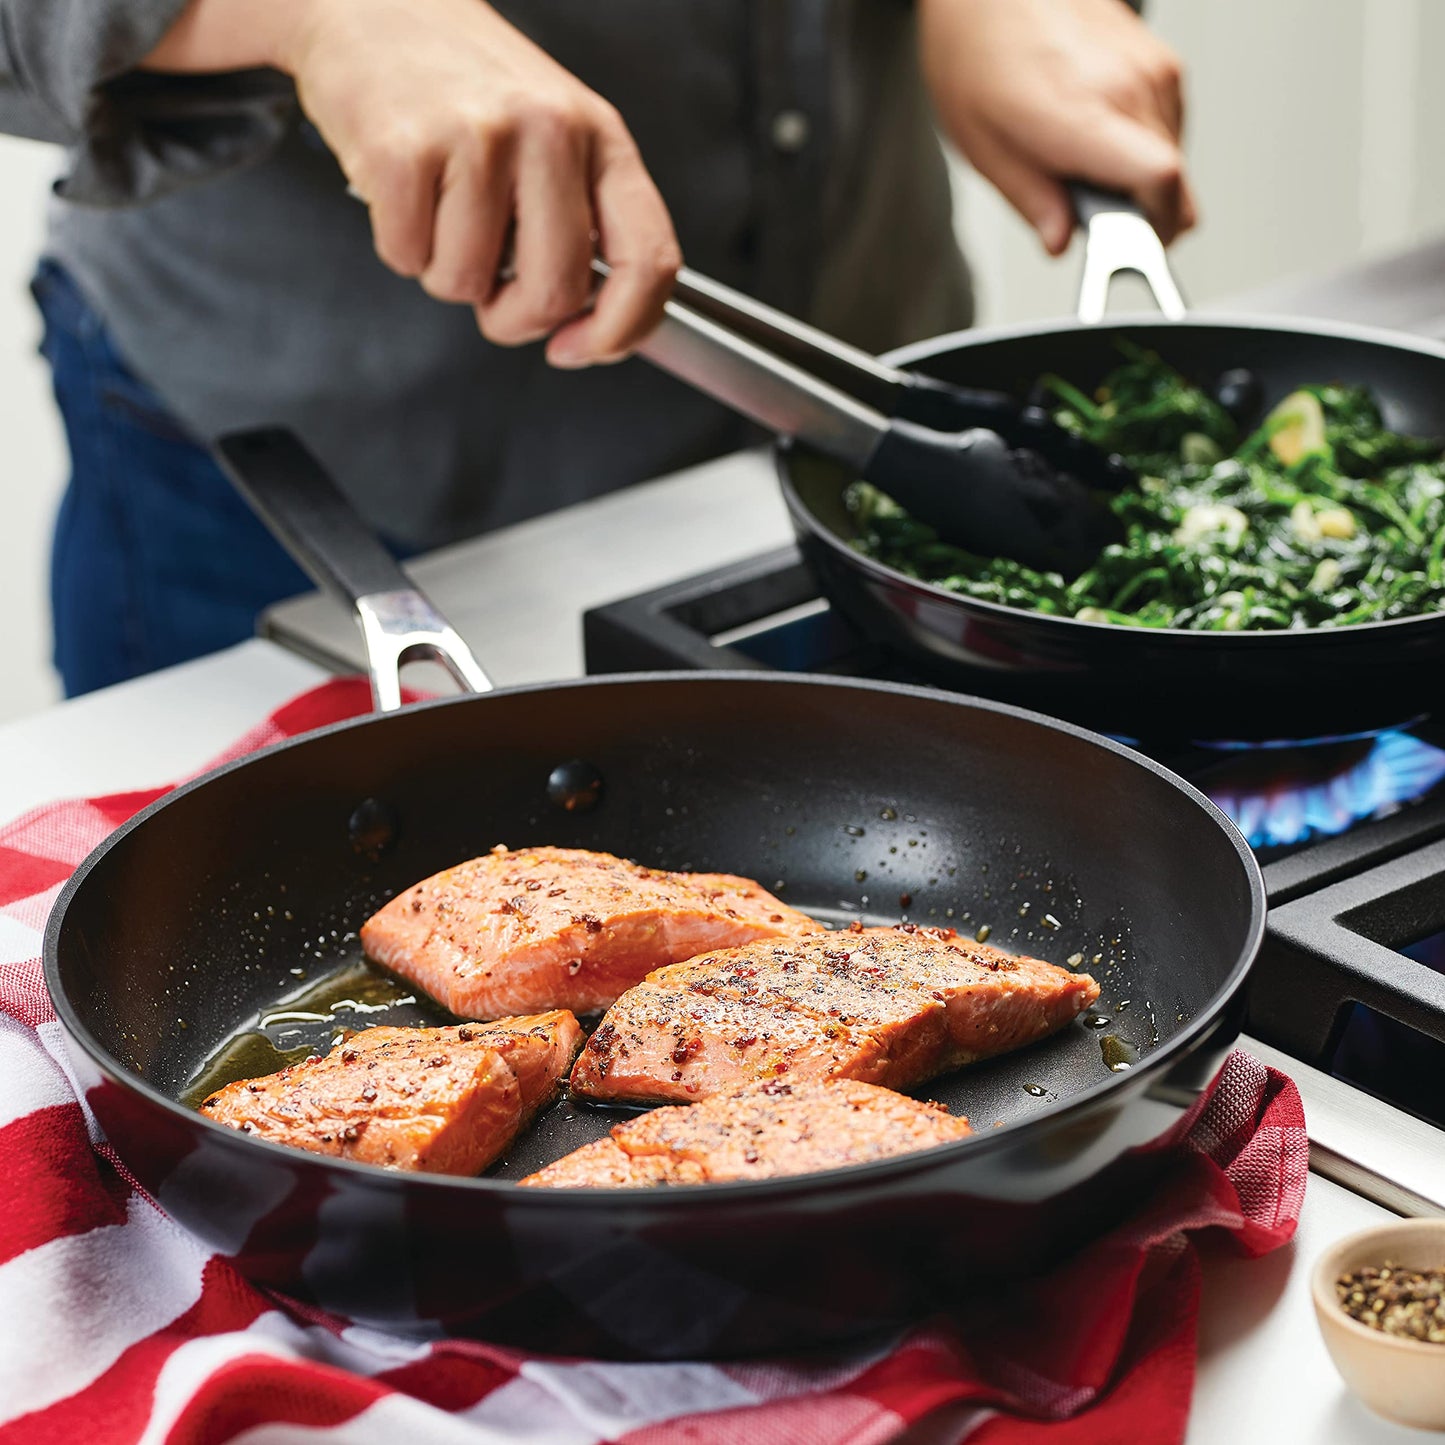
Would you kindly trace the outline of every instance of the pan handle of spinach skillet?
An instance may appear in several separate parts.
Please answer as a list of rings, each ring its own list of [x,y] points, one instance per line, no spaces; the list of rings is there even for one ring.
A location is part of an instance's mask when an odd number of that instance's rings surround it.
[[[401,707],[400,669],[404,664],[423,657],[441,663],[464,690],[479,694],[494,686],[465,642],[410,580],[311,453],[292,432],[272,427],[228,433],[214,441],[215,456],[234,484],[281,543],[317,583],[355,611],[362,631],[375,707],[385,713]]]
[[[1104,309],[1108,304],[1108,286],[1119,273],[1128,270],[1142,276],[1160,310],[1172,321],[1182,321],[1188,313],[1159,234],[1129,197],[1079,181],[1070,181],[1067,189],[1084,234],[1084,274],[1079,279],[1078,319],[1092,323],[1104,320]]]
[[[1129,270],[1142,276],[1161,311],[1171,320],[1183,320],[1188,312],[1159,237],[1140,209],[1128,196],[1076,181],[1066,186],[1078,221],[1085,234],[1085,252],[1077,308],[1078,320],[1093,325],[1104,318],[1110,284],[1115,275]]]

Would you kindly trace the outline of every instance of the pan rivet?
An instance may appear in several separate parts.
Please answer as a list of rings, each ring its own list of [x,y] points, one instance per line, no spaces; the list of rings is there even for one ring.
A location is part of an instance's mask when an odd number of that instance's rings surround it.
[[[547,781],[547,796],[552,803],[568,812],[587,812],[596,807],[601,797],[603,782],[602,773],[592,764],[582,759],[574,759],[558,765],[551,772]]]
[[[397,834],[397,820],[391,808],[376,798],[366,798],[355,808],[348,821],[348,831],[354,850],[375,862],[394,842]]]
[[[1215,382],[1214,398],[1230,415],[1237,425],[1247,428],[1252,427],[1263,408],[1263,387],[1257,375],[1244,367],[1224,371]]]

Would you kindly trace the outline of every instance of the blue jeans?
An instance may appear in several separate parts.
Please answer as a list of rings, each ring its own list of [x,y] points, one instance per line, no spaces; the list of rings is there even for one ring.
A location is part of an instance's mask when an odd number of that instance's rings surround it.
[[[68,697],[217,650],[253,635],[258,613],[274,601],[309,589],[309,581],[230,485],[206,449],[169,413],[163,401],[128,369],[101,321],[63,269],[45,260],[31,285],[45,322],[42,351],[49,362],[71,452],[72,474],[57,517],[51,579],[55,662]]]

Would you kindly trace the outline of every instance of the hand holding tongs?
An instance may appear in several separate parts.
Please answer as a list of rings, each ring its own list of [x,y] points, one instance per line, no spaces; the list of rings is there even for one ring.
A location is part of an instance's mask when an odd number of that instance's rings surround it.
[[[1119,531],[1102,491],[1116,490],[1133,478],[1124,463],[1059,428],[1042,408],[1025,405],[1005,393],[966,388],[903,371],[686,268],[679,275],[662,322],[639,349],[644,358],[780,435],[797,439],[850,466],[948,539],[981,554],[1010,556],[1031,566],[1073,573],[1083,569]],[[1076,186],[1075,203],[1089,238],[1080,306],[1102,304],[1110,276],[1117,270],[1136,269],[1148,280],[1167,315],[1183,314],[1159,239],[1131,202]]]

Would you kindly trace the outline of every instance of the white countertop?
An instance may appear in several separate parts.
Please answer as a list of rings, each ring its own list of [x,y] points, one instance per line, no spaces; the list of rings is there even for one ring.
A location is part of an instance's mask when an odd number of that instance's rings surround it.
[[[500,685],[578,675],[582,670],[580,613],[588,608],[749,556],[788,541],[790,531],[765,454],[744,453],[421,559],[408,569],[449,617]],[[268,641],[259,641],[0,726],[0,820],[56,798],[162,784],[199,768],[282,701],[327,675],[322,664],[357,666],[362,655],[355,623],[339,605],[317,595],[281,605],[269,619],[271,634],[312,657],[309,662]],[[1298,1234],[1291,1246],[1253,1262],[1206,1251],[1198,1377],[1188,1445],[1393,1445],[1436,1438],[1374,1417],[1347,1392],[1329,1361],[1314,1321],[1308,1283],[1311,1263],[1333,1239],[1393,1217],[1378,1204],[1318,1173],[1312,1175]],[[1320,1165],[1337,1178],[1350,1179],[1349,1159],[1375,1148],[1418,1165],[1420,1194],[1445,1209],[1445,1157],[1439,1132],[1300,1066],[1285,1063],[1301,1087]],[[1337,277],[1317,295],[1270,294],[1251,299],[1264,309],[1356,314]],[[1399,289],[1397,273],[1361,272],[1361,319],[1383,320],[1380,307]],[[1421,329],[1418,305],[1401,314]],[[1433,279],[1435,254],[1420,263]]]
[[[554,680],[583,673],[581,614],[588,609],[784,545],[793,535],[767,452],[748,450],[420,557],[405,568],[454,626],[498,685]],[[350,612],[329,596],[317,593],[281,604],[268,613],[263,629],[275,640],[326,665],[362,666],[361,636]]]
[[[1242,1260],[1211,1251],[1205,1255],[1197,1385],[1186,1445],[1399,1445],[1411,1441],[1439,1440],[1437,1435],[1393,1424],[1367,1410],[1343,1384],[1329,1359],[1314,1318],[1309,1276],[1315,1260],[1336,1238],[1394,1218],[1389,1212],[1318,1175],[1311,1175],[1297,1236],[1288,1246],[1258,1260]],[[1311,1109],[1306,1089],[1306,1115]]]

